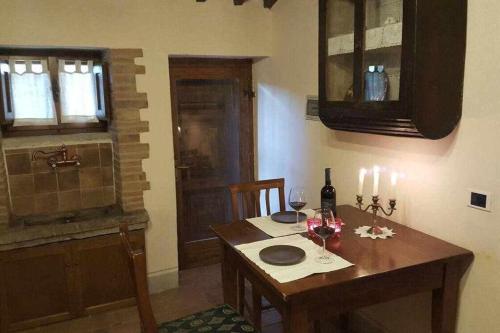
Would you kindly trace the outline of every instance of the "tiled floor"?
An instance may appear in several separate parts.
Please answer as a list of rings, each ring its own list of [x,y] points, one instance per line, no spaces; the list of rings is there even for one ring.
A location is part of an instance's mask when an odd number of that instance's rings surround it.
[[[179,288],[166,291],[152,296],[152,306],[159,323],[175,319],[222,304],[222,294],[219,264],[180,272]],[[22,333],[140,333],[139,319],[136,306],[122,309],[111,311],[73,320],[21,332]],[[281,332],[280,316],[275,310],[268,310],[263,315],[263,333],[276,333]]]

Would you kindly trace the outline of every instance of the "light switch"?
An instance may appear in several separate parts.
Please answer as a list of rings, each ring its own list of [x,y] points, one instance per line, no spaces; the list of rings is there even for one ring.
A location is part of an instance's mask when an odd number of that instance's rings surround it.
[[[477,190],[469,190],[468,205],[470,207],[486,211],[491,211],[491,203],[492,197],[490,192],[481,191]]]

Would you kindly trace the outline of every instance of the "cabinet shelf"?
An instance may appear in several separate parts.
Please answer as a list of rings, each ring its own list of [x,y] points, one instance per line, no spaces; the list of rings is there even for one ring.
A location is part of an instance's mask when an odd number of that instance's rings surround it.
[[[366,31],[366,50],[377,50],[392,47],[401,46],[402,42],[402,23],[395,23],[393,24],[389,24],[382,27],[373,28]],[[328,39],[328,55],[331,56],[347,54],[352,54],[354,51],[354,33],[349,34],[345,34],[334,37]]]

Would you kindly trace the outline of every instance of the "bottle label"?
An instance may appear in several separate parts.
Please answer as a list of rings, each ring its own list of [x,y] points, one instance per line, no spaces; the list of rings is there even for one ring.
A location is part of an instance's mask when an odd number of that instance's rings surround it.
[[[333,200],[328,200],[328,199],[326,200],[322,200],[321,203],[321,209],[330,209],[334,215],[336,217],[337,217],[336,206]]]
[[[332,200],[322,200],[321,203],[321,208],[324,209],[331,209],[333,212],[333,208],[334,209]]]

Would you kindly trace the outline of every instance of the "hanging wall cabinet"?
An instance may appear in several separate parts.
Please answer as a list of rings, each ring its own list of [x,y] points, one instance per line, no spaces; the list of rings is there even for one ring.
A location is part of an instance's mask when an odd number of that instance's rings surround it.
[[[338,130],[435,139],[443,138],[453,131],[461,117],[466,38],[467,0],[319,0],[319,114],[323,123],[330,128]]]

